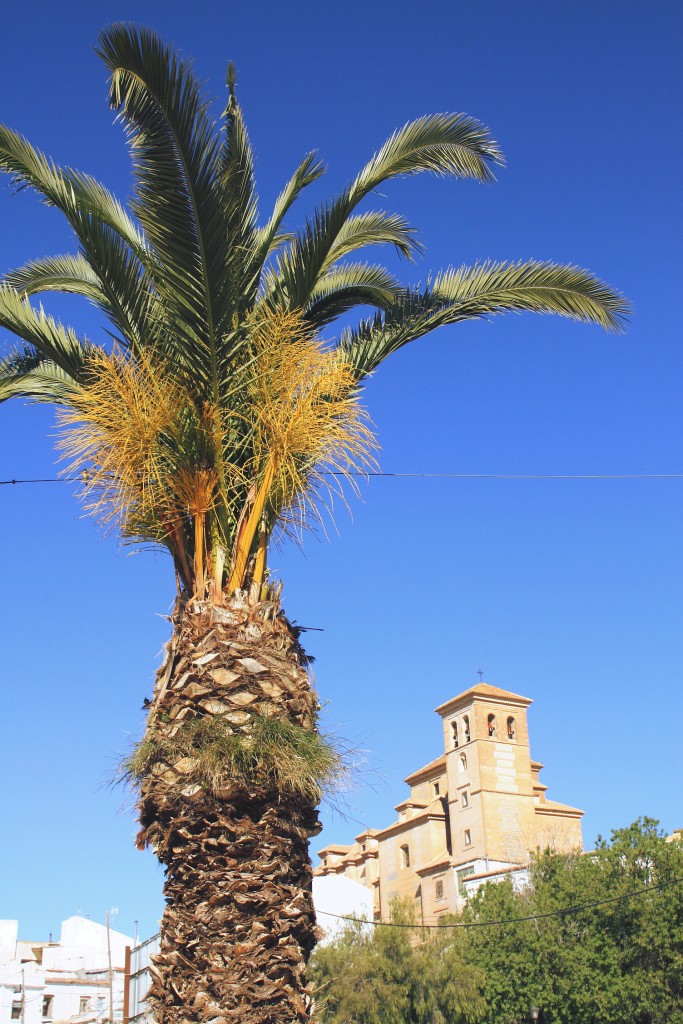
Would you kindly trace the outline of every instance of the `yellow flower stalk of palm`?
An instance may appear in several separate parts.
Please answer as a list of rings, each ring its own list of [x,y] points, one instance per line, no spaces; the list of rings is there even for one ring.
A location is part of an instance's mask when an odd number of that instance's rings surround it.
[[[336,474],[352,479],[352,474],[373,465],[373,454],[377,446],[367,415],[358,401],[356,379],[349,365],[326,347],[296,312],[270,312],[257,320],[252,330],[254,357],[249,391],[254,435],[253,476],[255,483],[238,532],[228,584],[229,591],[242,586],[250,553],[260,524],[263,530],[254,576],[260,583],[265,561],[265,540],[276,518],[282,520],[293,506],[298,506],[300,522],[304,521],[307,512],[320,518],[320,506],[312,497],[330,488],[329,475]]]
[[[189,421],[195,433],[201,433],[210,452],[216,440],[210,409],[198,414],[185,390],[172,375],[146,359],[115,350],[111,353],[100,351],[90,360],[88,384],[74,392],[70,405],[57,411],[61,432],[59,445],[73,472],[84,472],[86,508],[106,526],[116,524],[125,537],[155,537],[171,546],[197,584],[203,583],[206,552],[206,514],[215,506],[217,475],[212,465],[192,465],[186,450]],[[194,532],[194,572],[190,572],[189,555],[181,524],[191,518]]]

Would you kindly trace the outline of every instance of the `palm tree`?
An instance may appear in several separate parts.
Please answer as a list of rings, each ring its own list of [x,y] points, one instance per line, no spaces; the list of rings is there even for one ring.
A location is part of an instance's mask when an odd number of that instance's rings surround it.
[[[0,127],[0,164],[17,185],[31,187],[66,216],[78,243],[77,253],[34,260],[0,282],[0,324],[23,342],[0,363],[0,400],[17,396],[57,405],[62,448],[82,477],[85,506],[129,541],[164,546],[172,556],[178,588],[171,639],[155,684],[144,737],[124,766],[139,788],[140,846],[151,845],[167,870],[161,948],[153,966],[152,1001],[156,1022],[218,1021],[287,1022],[309,1020],[310,998],[303,971],[316,937],[307,840],[319,830],[316,804],[340,767],[340,757],[316,728],[318,710],[297,628],[285,616],[267,568],[267,546],[276,531],[294,532],[325,509],[329,487],[370,467],[376,446],[358,398],[365,380],[391,352],[441,326],[508,310],[553,313],[619,330],[627,309],[623,298],[581,268],[536,262],[491,263],[445,270],[424,287],[404,287],[384,266],[357,257],[365,246],[390,245],[409,260],[420,250],[413,228],[401,215],[360,206],[384,181],[420,171],[487,182],[503,156],[483,125],[460,113],[426,116],[396,131],[346,188],[315,212],[297,234],[284,230],[285,218],[302,191],[324,173],[314,153],[306,156],[279,195],[270,218],[259,224],[250,144],[229,68],[227,106],[216,126],[190,67],[149,30],[119,24],[101,32],[98,52],[110,73],[110,101],[128,131],[136,186],[128,208],[92,177],[57,165],[9,128]],[[30,297],[46,291],[77,293],[93,302],[110,322],[104,344],[94,344],[31,304]],[[358,306],[375,312],[323,344],[321,331]]]

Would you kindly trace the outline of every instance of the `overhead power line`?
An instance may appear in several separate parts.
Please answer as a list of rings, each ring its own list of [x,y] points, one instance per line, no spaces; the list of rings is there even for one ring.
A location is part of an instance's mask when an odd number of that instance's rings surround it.
[[[624,894],[580,905],[572,906],[558,910],[514,918],[489,921],[462,922],[443,924],[413,924],[397,922],[373,921],[366,920],[351,916],[340,915],[325,911],[316,911],[319,914],[354,923],[375,926],[416,929],[434,929],[482,928],[497,926],[502,927],[525,922],[565,916],[608,904],[622,902],[642,895],[651,891],[662,890],[676,884],[683,882],[683,878],[677,878]]]
[[[339,476],[354,476],[370,478],[427,479],[480,480],[672,480],[683,479],[683,472],[678,473],[600,474],[571,474],[559,473],[541,474],[501,473],[397,472],[362,472],[344,473],[336,471],[330,471],[324,475]],[[82,476],[65,476],[52,478],[17,478],[0,480],[0,485],[13,485],[84,482]]]
[[[74,482],[76,478],[35,478],[33,479],[15,479],[1,480],[0,485],[38,484],[51,483],[61,483]]]

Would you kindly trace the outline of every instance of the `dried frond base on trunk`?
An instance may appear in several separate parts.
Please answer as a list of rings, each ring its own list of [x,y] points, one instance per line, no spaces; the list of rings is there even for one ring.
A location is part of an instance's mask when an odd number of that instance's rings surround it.
[[[168,756],[175,738],[187,731],[188,720],[220,718],[220,728],[234,734],[235,742],[248,745],[256,720],[275,719],[295,730],[315,730],[316,701],[305,667],[306,659],[293,630],[274,604],[250,605],[242,594],[227,607],[195,613],[179,610],[164,666],[159,671],[144,744],[163,752],[166,761],[156,760],[140,783],[140,845],[150,844],[166,867],[160,953],[153,959],[150,1003],[156,1024],[220,1024],[239,1021],[254,1024],[290,1024],[309,1021],[311,997],[305,982],[305,966],[316,939],[308,839],[320,830],[316,812],[317,792],[289,787],[257,764],[252,775],[221,777],[219,764],[209,782],[197,766],[207,752],[199,745],[196,756]]]
[[[251,802],[247,808],[216,800],[197,803],[164,818],[158,823],[167,840],[156,851],[168,870],[164,893],[167,904],[162,923],[161,951],[154,959],[150,997],[156,1024],[196,1022],[247,1021],[257,1024],[308,1022],[310,1000],[303,971],[315,941],[315,918],[310,892],[311,878],[307,839],[315,824],[315,817],[299,808]]]

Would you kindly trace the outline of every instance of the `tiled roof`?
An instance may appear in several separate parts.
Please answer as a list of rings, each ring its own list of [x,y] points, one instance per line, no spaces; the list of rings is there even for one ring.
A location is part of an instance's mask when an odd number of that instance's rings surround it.
[[[446,867],[450,866],[450,856],[447,850],[444,849],[428,862],[427,863],[416,868],[416,874],[420,875],[425,874],[432,870],[442,867]]]
[[[430,774],[440,769],[445,769],[446,765],[446,757],[444,753],[442,755],[421,768],[411,773],[404,781],[409,784],[420,776]]]
[[[450,699],[439,706],[435,709],[436,713],[440,713],[453,705],[464,702],[468,698],[473,698],[477,696],[516,703],[522,703],[526,706],[532,703],[531,699],[523,696],[491,685],[486,683],[478,683],[467,690]]]
[[[546,799],[541,803],[536,804],[534,809],[538,813],[548,812],[549,813],[558,813],[565,814],[565,813],[582,816],[585,812],[569,805]]]

